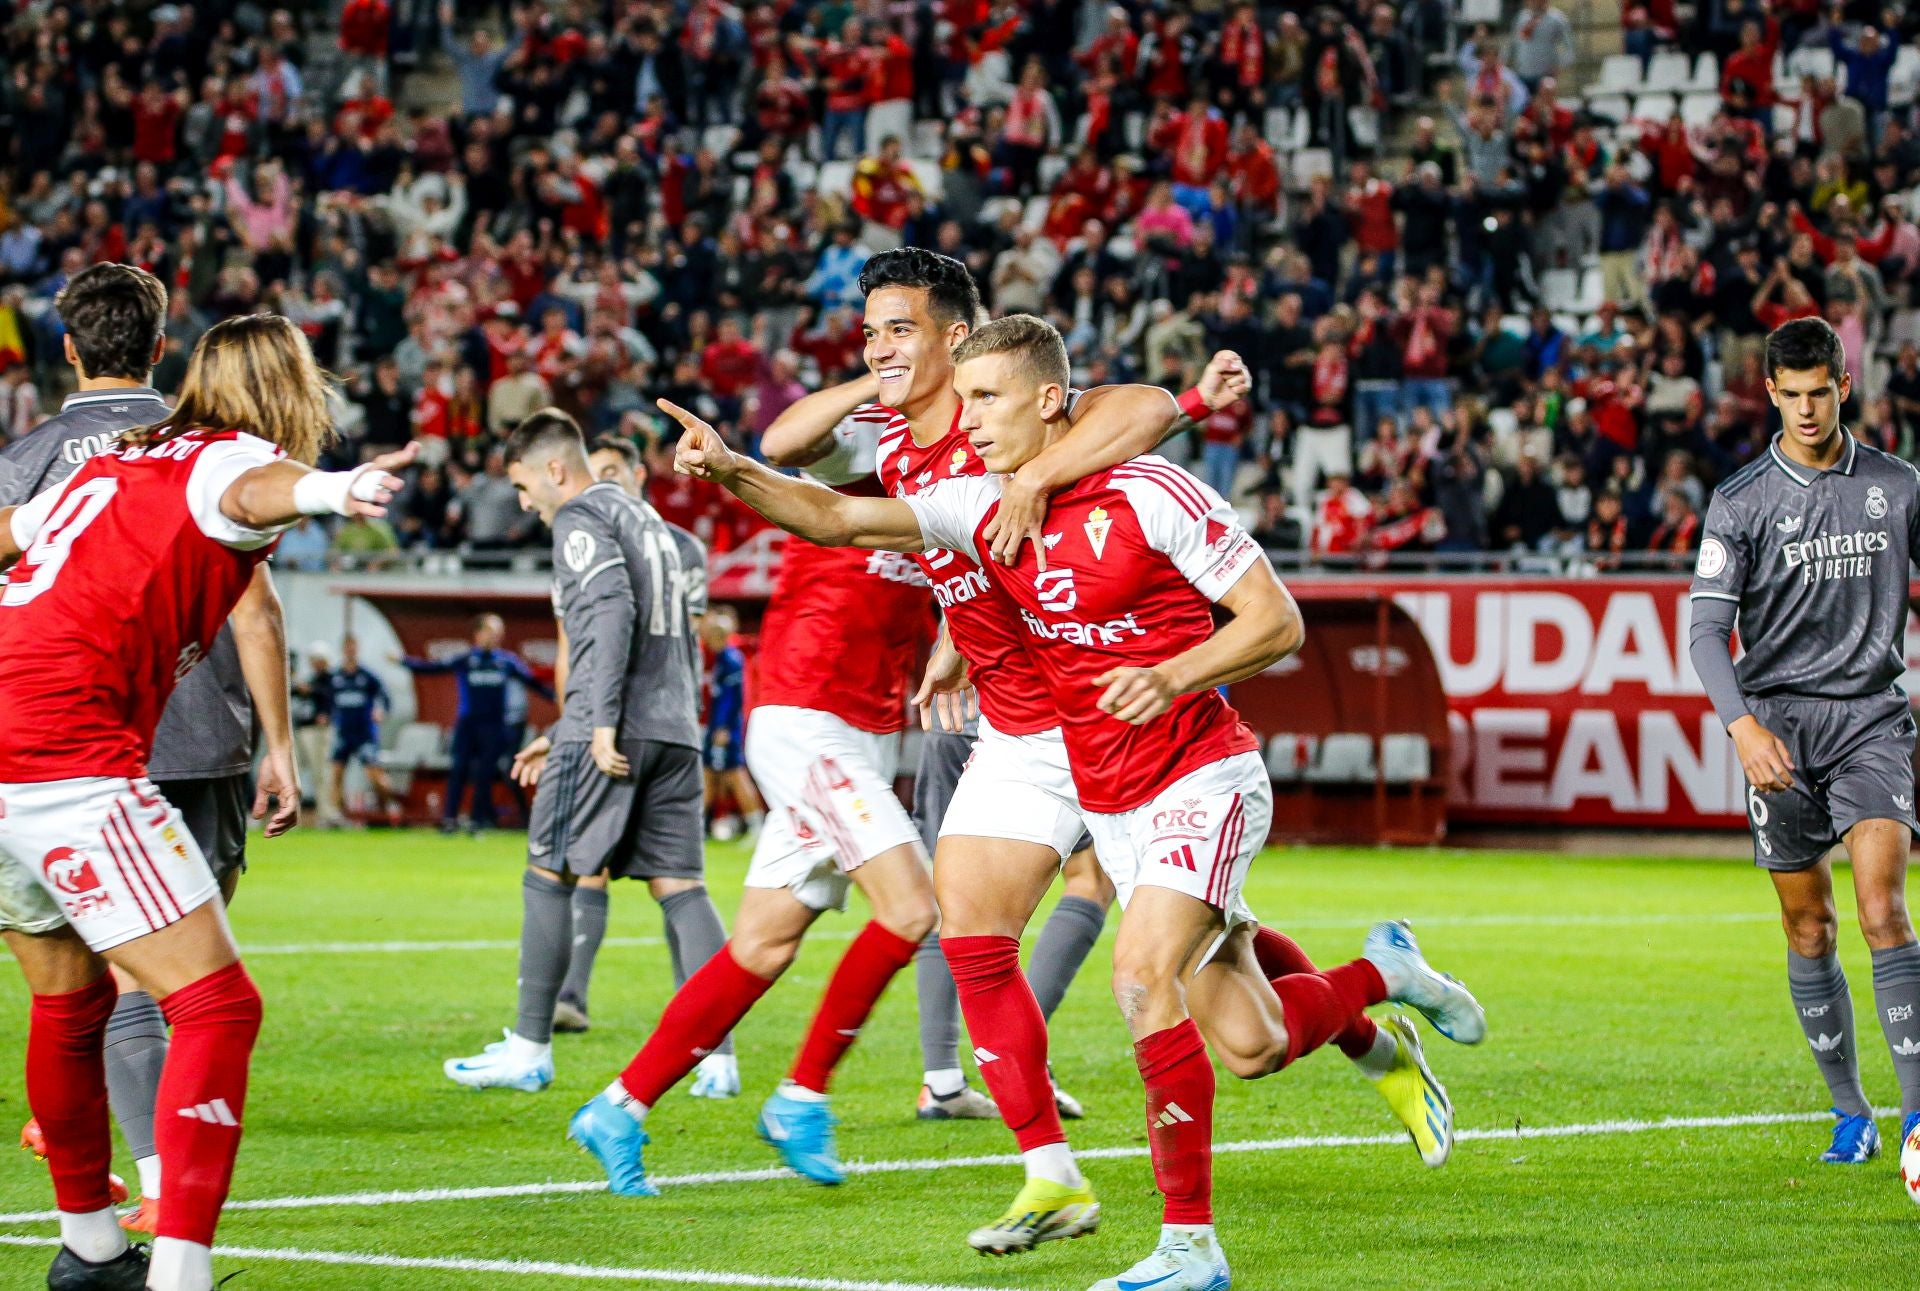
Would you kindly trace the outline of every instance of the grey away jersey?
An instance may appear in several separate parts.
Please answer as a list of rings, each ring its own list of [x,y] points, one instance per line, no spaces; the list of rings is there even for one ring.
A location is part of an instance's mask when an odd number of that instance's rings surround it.
[[[157,728],[149,774],[155,780],[208,778],[246,771],[252,761],[252,708],[230,628],[223,628],[205,662],[188,673],[170,698]],[[83,462],[113,446],[125,430],[162,420],[170,410],[157,391],[142,387],[77,394],[66,398],[59,413],[0,451],[0,507],[18,505],[67,479]]]
[[[1848,433],[1842,459],[1830,470],[1814,473],[1783,456],[1777,436],[1768,452],[1720,484],[1711,498],[1690,595],[1733,602],[1739,606],[1738,628],[1746,653],[1735,669],[1744,694],[1848,698],[1883,692],[1903,674],[1910,560],[1920,540],[1920,473],[1900,458],[1860,444]]]
[[[698,749],[699,664],[688,611],[686,557],[672,530],[651,507],[633,500],[612,483],[597,483],[560,507],[553,521],[554,604],[569,641],[569,670],[561,717],[553,732],[554,743],[588,740],[594,727],[618,726],[620,740],[650,740]],[[704,592],[704,552],[697,564]]]

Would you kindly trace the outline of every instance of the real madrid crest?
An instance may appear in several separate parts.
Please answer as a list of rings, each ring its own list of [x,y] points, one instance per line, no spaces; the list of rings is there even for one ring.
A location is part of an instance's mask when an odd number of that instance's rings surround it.
[[[1865,502],[1865,510],[1868,517],[1875,520],[1884,519],[1888,512],[1888,505],[1886,497],[1882,488],[1878,485],[1869,487]]]
[[[1088,519],[1083,527],[1096,559],[1103,558],[1104,548],[1112,525],[1107,512],[1103,507],[1097,507],[1089,513]]]

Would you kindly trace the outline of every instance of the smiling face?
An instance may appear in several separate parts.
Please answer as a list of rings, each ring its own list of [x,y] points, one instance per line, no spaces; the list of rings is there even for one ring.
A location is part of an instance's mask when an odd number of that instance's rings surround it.
[[[967,360],[955,368],[952,382],[962,401],[960,424],[988,471],[998,474],[1013,472],[1036,456],[1047,443],[1049,425],[1064,412],[1066,392],[1058,383],[1038,381],[1027,363],[1018,354],[990,353]]]
[[[958,321],[943,328],[929,311],[927,289],[889,286],[877,289],[867,296],[862,332],[865,338],[864,360],[879,380],[879,402],[911,416],[951,387],[955,375],[949,351],[967,334],[967,325]]]

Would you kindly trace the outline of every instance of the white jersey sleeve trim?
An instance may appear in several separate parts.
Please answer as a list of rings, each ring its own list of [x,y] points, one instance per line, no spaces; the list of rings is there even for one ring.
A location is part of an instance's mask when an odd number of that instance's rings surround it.
[[[201,532],[214,541],[239,550],[252,550],[262,547],[299,522],[299,518],[261,530],[245,526],[224,515],[221,504],[226,491],[246,472],[283,458],[280,450],[263,439],[243,434],[235,439],[206,443],[199,449],[187,483],[188,508]]]
[[[68,481],[63,481],[59,484],[49,487],[14,509],[10,523],[11,536],[15,546],[23,551],[30,546],[33,540],[50,515],[61,494],[65,491]]]
[[[1743,600],[1740,596],[1727,593],[1704,590],[1696,590],[1689,593],[1690,599],[1717,599],[1738,604]]]
[[[806,474],[826,485],[843,485],[872,475],[876,472],[879,441],[898,421],[904,426],[904,420],[894,410],[875,404],[862,405],[836,425],[832,432],[832,444],[825,456],[804,468]]]
[[[930,488],[904,499],[918,520],[926,549],[956,551],[972,556],[975,552],[975,534],[1000,494],[998,477],[992,476],[947,477]]]
[[[1112,470],[1110,483],[1126,495],[1149,545],[1167,556],[1187,581],[1210,600],[1217,602],[1256,562],[1265,561],[1265,554],[1245,529],[1234,510],[1213,489],[1187,471],[1157,456],[1142,456]]]

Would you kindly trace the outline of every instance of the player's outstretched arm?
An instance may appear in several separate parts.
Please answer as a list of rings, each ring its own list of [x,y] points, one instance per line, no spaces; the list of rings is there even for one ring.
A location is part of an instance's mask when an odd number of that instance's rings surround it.
[[[265,740],[266,750],[257,781],[252,818],[265,821],[264,836],[277,837],[298,824],[301,800],[290,715],[290,682],[288,670],[284,610],[266,564],[257,565],[251,582],[229,617],[246,684]]]
[[[818,461],[833,450],[835,429],[861,405],[875,402],[879,395],[879,380],[870,373],[860,379],[805,395],[783,411],[762,435],[760,449],[768,461],[781,467],[804,467]]]
[[[1194,389],[1176,398],[1160,387],[1141,385],[1103,386],[1083,393],[1073,407],[1071,429],[1003,482],[1000,507],[985,531],[993,557],[1005,564],[1016,561],[1022,542],[1034,541],[1044,569],[1044,549],[1036,545],[1052,494],[1082,479],[1152,451],[1188,419],[1232,405],[1248,393],[1252,380],[1239,354],[1223,350],[1214,355]]]
[[[821,546],[848,546],[905,552],[924,551],[924,541],[918,520],[908,504],[893,499],[852,497],[809,482],[784,475],[731,450],[715,430],[696,415],[663,399],[658,406],[685,429],[676,451],[675,471],[718,483],[776,526]]]
[[[1101,701],[1102,710],[1136,726],[1163,714],[1178,696],[1207,690],[1256,675],[1298,650],[1304,641],[1304,626],[1297,604],[1266,561],[1258,558],[1216,602],[1232,616],[1203,642],[1151,668],[1118,668],[1094,680],[1108,688]]]
[[[383,518],[388,504],[405,483],[393,474],[412,462],[419,448],[416,442],[350,471],[320,472],[291,461],[278,461],[252,468],[236,476],[220,495],[220,512],[229,520],[252,531],[269,531],[290,526],[305,516],[333,514],[350,517]]]

